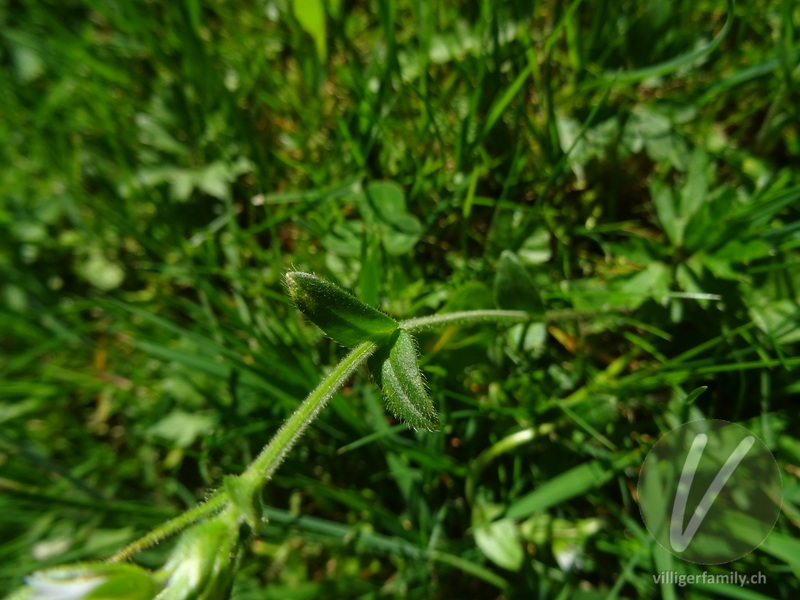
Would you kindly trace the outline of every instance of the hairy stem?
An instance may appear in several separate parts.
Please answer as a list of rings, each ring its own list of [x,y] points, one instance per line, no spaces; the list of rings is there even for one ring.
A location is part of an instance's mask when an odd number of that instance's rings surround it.
[[[366,341],[357,346],[326,376],[293,413],[242,475],[256,479],[258,487],[263,486],[272,476],[280,464],[324,406],[355,372],[377,349],[376,343]],[[588,317],[595,313],[568,310],[548,312],[541,315],[535,315],[522,311],[500,310],[477,310],[433,315],[401,321],[399,325],[408,332],[422,332],[445,326],[463,326],[484,323],[512,324],[536,321],[545,322]],[[151,546],[176,533],[195,522],[220,510],[230,503],[225,492],[216,492],[204,503],[162,524],[141,538],[131,543],[109,558],[107,562],[123,562],[136,553]]]
[[[373,342],[364,342],[353,349],[319,384],[287,420],[248,468],[242,476],[256,476],[262,485],[270,478],[290,450],[327,402],[368,358],[377,348]],[[164,523],[144,536],[131,543],[109,558],[107,562],[121,562],[127,560],[136,553],[147,548],[176,533],[200,519],[220,510],[230,502],[225,492],[217,492],[204,503]]]
[[[532,321],[533,315],[523,311],[497,310],[475,310],[431,315],[424,317],[414,318],[399,322],[400,327],[411,333],[428,331],[441,327],[455,325],[469,325],[483,323],[502,323],[511,324]]]
[[[509,310],[478,310],[436,314],[423,317],[408,319],[399,323],[400,327],[412,333],[429,331],[440,327],[451,326],[461,326],[485,323],[513,324],[531,322],[540,322],[549,323],[559,321],[580,320],[598,315],[598,311],[589,311],[566,309],[564,310],[548,311],[542,314],[534,314],[523,311]]]
[[[319,384],[289,418],[244,473],[242,477],[255,476],[260,478],[262,485],[271,478],[277,468],[305,430],[328,401],[375,351],[377,347],[374,343],[367,341],[356,346]]]
[[[205,502],[160,525],[142,537],[129,544],[105,561],[111,563],[123,562],[129,559],[135,554],[171,536],[204,517],[221,509],[228,503],[228,497],[224,494],[217,492]]]

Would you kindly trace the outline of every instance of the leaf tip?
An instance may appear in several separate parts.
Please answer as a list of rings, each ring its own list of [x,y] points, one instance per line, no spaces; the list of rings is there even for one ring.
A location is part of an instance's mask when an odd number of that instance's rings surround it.
[[[284,280],[290,296],[295,300],[301,289],[299,279],[300,281],[303,277],[312,276],[310,274],[301,272],[301,271],[290,270],[285,273]]]
[[[385,342],[397,328],[397,322],[387,315],[357,299],[353,294],[326,280],[309,273],[291,270],[284,275],[287,290],[295,305],[306,317],[330,337],[344,346],[352,347],[364,341]]]
[[[415,339],[406,330],[399,328],[385,346],[374,355],[370,361],[370,367],[377,382],[383,391],[387,407],[391,413],[412,429],[433,432],[437,431],[439,422],[438,413],[427,390],[417,359],[418,353]]]

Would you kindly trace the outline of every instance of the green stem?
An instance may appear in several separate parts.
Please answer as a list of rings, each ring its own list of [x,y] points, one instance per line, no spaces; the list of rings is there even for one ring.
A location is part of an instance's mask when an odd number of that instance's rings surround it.
[[[479,310],[436,314],[423,317],[408,319],[399,323],[400,327],[412,333],[423,332],[446,326],[462,326],[486,323],[514,324],[518,323],[535,322],[551,323],[560,321],[579,320],[593,317],[602,314],[596,311],[576,310],[571,309],[548,311],[542,314],[534,314],[523,311],[507,310],[490,310]]]
[[[476,310],[430,315],[430,316],[408,319],[399,323],[400,327],[409,332],[422,332],[445,326],[460,325],[469,325],[483,323],[504,323],[511,324],[532,321],[533,315],[523,311],[497,310]]]
[[[328,401],[375,351],[378,347],[372,342],[367,341],[356,346],[319,384],[289,418],[268,444],[246,470],[241,477],[255,476],[259,478],[262,485],[271,478],[277,468],[305,430]]]
[[[330,399],[377,349],[376,343],[367,341],[358,345],[325,377],[288,419],[241,476],[254,478],[259,489],[267,482],[319,412]],[[410,332],[422,332],[445,326],[491,323],[511,324],[538,321],[546,322],[588,317],[593,313],[577,311],[555,311],[536,316],[522,311],[496,310],[477,310],[433,315],[403,321],[398,325]],[[218,491],[204,503],[168,521],[127,546],[108,559],[112,563],[128,560],[134,554],[176,533],[196,521],[220,510],[230,502],[226,493]]]
[[[270,478],[290,450],[327,402],[378,347],[372,342],[364,342],[353,349],[319,384],[289,418],[243,474],[257,477],[261,486]],[[112,563],[125,561],[138,552],[149,547],[174,534],[200,519],[223,508],[230,500],[224,492],[217,492],[204,503],[168,521],[127,546],[108,559]]]
[[[227,504],[229,498],[224,494],[217,492],[202,504],[164,523],[140,538],[129,544],[108,559],[108,563],[116,563],[125,561],[135,554],[158,543],[211,513],[218,511]]]

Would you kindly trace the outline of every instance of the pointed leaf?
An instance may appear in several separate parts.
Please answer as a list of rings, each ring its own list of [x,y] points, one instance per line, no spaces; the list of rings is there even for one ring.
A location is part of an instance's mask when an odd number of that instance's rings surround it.
[[[496,303],[501,308],[511,310],[520,310],[532,313],[540,313],[544,311],[544,304],[525,268],[514,253],[508,250],[504,250],[501,255],[495,280],[494,290]]]
[[[320,62],[325,63],[327,57],[325,7],[322,0],[295,0],[292,4],[295,16],[302,27],[311,37],[315,44]]]
[[[398,329],[391,342],[377,352],[369,361],[370,369],[383,391],[389,411],[396,417],[403,420],[412,428],[435,431],[438,421],[438,414],[428,394],[419,369],[415,344],[411,335],[403,329]]]
[[[368,340],[378,343],[385,343],[397,328],[397,323],[394,319],[363,303],[351,294],[331,283],[313,275],[301,272],[288,272],[285,277],[291,297],[299,310],[330,337],[342,345],[351,347]]]

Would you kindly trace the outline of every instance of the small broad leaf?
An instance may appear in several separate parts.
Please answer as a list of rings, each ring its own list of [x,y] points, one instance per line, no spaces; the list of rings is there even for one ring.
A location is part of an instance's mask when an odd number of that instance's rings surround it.
[[[214,416],[195,411],[191,412],[176,410],[149,427],[148,433],[170,441],[179,448],[188,448],[200,437],[209,433],[216,426],[217,421]]]
[[[412,428],[435,431],[438,421],[438,415],[423,382],[417,359],[417,352],[413,338],[406,330],[398,329],[390,343],[380,349],[369,361],[370,369],[384,393],[388,409],[396,417],[403,420]]]
[[[374,225],[378,232],[385,250],[389,255],[402,255],[411,251],[424,231],[418,218],[411,214],[407,210],[405,195],[402,187],[396,183],[389,181],[377,181],[369,184],[361,198],[361,211],[366,221]]]
[[[519,538],[517,525],[513,519],[506,518],[483,524],[475,528],[474,532],[476,544],[491,561],[503,568],[513,571],[518,571],[522,566],[524,559],[524,552]]]
[[[352,347],[366,340],[384,344],[397,329],[397,322],[383,313],[363,303],[351,294],[331,283],[313,275],[301,272],[288,272],[286,278],[289,292],[295,304],[303,314],[335,341],[345,346]]]
[[[479,498],[474,505],[472,517],[473,531],[476,543],[486,557],[499,566],[512,571],[518,571],[521,567],[525,558],[518,525],[514,520],[509,518],[495,519],[503,513],[505,506],[483,501]]]
[[[505,249],[501,255],[495,280],[494,289],[496,303],[501,308],[511,310],[520,310],[532,313],[540,313],[544,311],[544,304],[525,268],[514,253]]]

